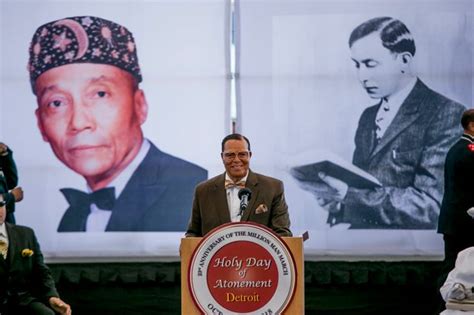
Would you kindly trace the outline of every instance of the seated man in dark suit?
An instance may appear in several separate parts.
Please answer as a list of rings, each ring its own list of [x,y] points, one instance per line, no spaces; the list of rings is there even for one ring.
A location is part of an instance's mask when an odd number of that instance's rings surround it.
[[[5,201],[6,202],[7,210],[6,222],[10,223],[15,224],[15,219],[14,215],[15,207],[15,203],[21,201],[23,198],[23,191],[21,187],[17,187],[18,183],[18,175],[16,165],[13,158],[13,153],[11,149],[4,143],[0,142],[0,193]]]
[[[79,16],[54,21],[39,27],[33,37],[30,48],[29,70],[32,89],[37,98],[38,107],[36,113],[39,128],[44,140],[49,143],[56,157],[68,167],[85,178],[88,193],[67,188],[61,190],[69,204],[58,227],[58,232],[89,231],[182,231],[187,227],[187,210],[191,204],[194,186],[207,178],[207,171],[196,165],[161,151],[150,141],[144,138],[141,126],[147,119],[148,106],[144,91],[138,87],[142,79],[135,42],[132,33],[125,27],[99,17]]]
[[[198,236],[203,236],[215,227],[229,222],[250,221],[265,225],[281,236],[292,236],[290,229],[290,220],[288,212],[288,207],[285,200],[283,184],[280,180],[252,172],[249,168],[249,164],[252,154],[249,139],[239,134],[231,134],[224,138],[221,145],[222,149],[221,157],[226,171],[222,174],[201,183],[196,187],[190,221],[186,234],[187,237]],[[244,187],[250,189],[252,193],[246,209],[242,211],[240,207],[240,201],[238,196],[239,190]]]
[[[32,229],[25,227],[11,224],[5,222],[6,212],[5,202],[2,195],[0,195],[0,315],[54,315],[56,312],[60,314],[71,315],[71,307],[60,299],[49,269],[44,263],[42,254],[38,242]]]

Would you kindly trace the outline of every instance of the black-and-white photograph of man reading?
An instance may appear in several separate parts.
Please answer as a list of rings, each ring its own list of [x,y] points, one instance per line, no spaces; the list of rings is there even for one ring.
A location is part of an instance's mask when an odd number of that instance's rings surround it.
[[[436,229],[443,192],[443,168],[447,151],[462,133],[459,122],[465,107],[431,89],[418,76],[411,65],[416,55],[416,40],[402,21],[389,17],[376,17],[362,23],[353,30],[348,39],[350,53],[360,85],[374,102],[365,109],[360,118],[355,136],[355,147],[350,170],[338,165],[316,169],[316,176],[310,176],[300,167],[293,168],[292,173],[303,188],[313,193],[318,203],[329,212],[328,223],[332,226],[341,223],[349,224],[351,229]],[[374,178],[372,186],[366,183],[369,178]]]

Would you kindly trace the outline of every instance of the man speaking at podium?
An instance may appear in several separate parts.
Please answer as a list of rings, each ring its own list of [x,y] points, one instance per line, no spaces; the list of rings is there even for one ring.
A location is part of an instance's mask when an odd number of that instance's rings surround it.
[[[249,221],[265,225],[281,236],[293,236],[289,229],[290,223],[287,205],[285,201],[283,184],[280,180],[252,172],[249,168],[249,164],[252,154],[249,141],[245,136],[238,134],[230,134],[223,139],[221,156],[226,172],[199,184],[195,190],[191,216],[186,235],[188,237],[201,237],[217,226],[230,222]]]

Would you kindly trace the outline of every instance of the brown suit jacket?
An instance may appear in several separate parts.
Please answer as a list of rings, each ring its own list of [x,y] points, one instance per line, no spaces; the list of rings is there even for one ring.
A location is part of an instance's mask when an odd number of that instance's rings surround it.
[[[289,229],[290,223],[288,211],[288,207],[285,201],[283,183],[279,180],[249,171],[249,174],[245,186],[253,192],[247,208],[242,215],[241,222],[248,221],[259,223],[265,225],[281,236],[293,236]],[[203,236],[213,229],[223,224],[231,222],[227,201],[226,192],[224,187],[225,177],[224,173],[199,184],[195,189],[192,212],[186,235],[187,236]],[[268,208],[267,212],[257,214],[256,209],[260,204],[265,204]]]

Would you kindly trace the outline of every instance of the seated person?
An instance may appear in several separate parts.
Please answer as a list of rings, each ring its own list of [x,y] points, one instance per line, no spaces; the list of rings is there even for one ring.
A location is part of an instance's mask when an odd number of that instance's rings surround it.
[[[67,315],[71,314],[71,307],[60,299],[49,269],[43,262],[43,256],[33,230],[27,227],[15,225],[5,222],[6,214],[6,202],[0,193],[0,315],[53,315],[56,313]]]
[[[450,315],[461,314],[465,315],[474,313],[474,247],[469,247],[459,253],[453,270],[449,274],[444,284],[440,289],[440,292],[443,298],[447,302],[446,306],[447,310],[443,311],[441,315]]]

